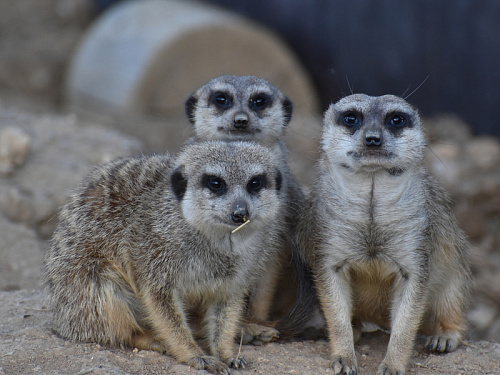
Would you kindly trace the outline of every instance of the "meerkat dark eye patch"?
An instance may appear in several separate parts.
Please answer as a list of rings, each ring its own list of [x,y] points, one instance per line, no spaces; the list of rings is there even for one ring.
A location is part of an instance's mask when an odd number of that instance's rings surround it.
[[[361,119],[359,115],[353,112],[349,112],[343,115],[343,124],[347,125],[348,126],[357,126],[361,125]]]
[[[182,171],[182,167],[178,167],[171,175],[171,176],[170,180],[172,189],[174,193],[178,200],[180,200],[183,198],[187,188],[187,181],[183,175]]]
[[[196,120],[195,114],[196,106],[198,102],[198,98],[193,94],[186,100],[185,105],[185,112],[191,124],[194,124]]]
[[[282,103],[282,105],[285,121],[285,125],[287,125],[290,121],[292,117],[293,111],[293,102],[288,98],[286,96]]]
[[[217,176],[211,175],[203,175],[202,180],[202,186],[207,188],[211,191],[218,196],[225,194],[227,187],[226,182],[221,178]]]
[[[222,92],[219,91],[214,93],[210,96],[209,101],[218,108],[222,110],[224,110],[229,109],[232,105],[232,97],[228,93]]]
[[[400,114],[392,114],[388,116],[386,123],[388,126],[399,127],[403,127],[407,125],[407,121],[405,116]]]
[[[344,126],[349,130],[351,134],[354,134],[362,125],[363,120],[361,115],[359,113],[352,111],[342,113],[339,117],[339,121],[337,122],[341,124]]]
[[[246,187],[248,192],[251,194],[256,194],[262,189],[266,187],[267,183],[267,179],[265,175],[256,175],[258,176],[253,176],[248,182]]]
[[[267,94],[263,93],[261,93],[254,95],[250,100],[250,107],[254,110],[261,110],[271,105],[272,101],[271,97]]]
[[[409,121],[409,116],[399,113],[391,113],[386,117],[386,121],[385,123],[387,128],[394,136],[398,136],[402,133],[405,128],[411,127],[411,121]]]
[[[280,171],[281,170],[277,170],[276,179],[276,190],[279,191],[281,190],[282,184],[282,175]]]

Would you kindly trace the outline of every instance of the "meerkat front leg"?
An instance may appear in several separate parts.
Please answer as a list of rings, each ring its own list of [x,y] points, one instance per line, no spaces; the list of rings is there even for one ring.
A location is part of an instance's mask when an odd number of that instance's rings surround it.
[[[329,270],[324,270],[315,274],[319,275],[317,282],[317,288],[321,306],[324,314],[329,334],[330,349],[331,357],[331,365],[335,375],[354,375],[357,371],[357,362],[354,349],[354,341],[353,330],[351,322],[352,316],[352,311],[351,290],[348,272],[345,268],[333,267]]]
[[[250,344],[258,346],[272,341],[279,338],[279,331],[271,327],[256,323],[255,321],[264,322],[269,319],[269,314],[273,300],[275,289],[279,279],[278,269],[282,264],[276,259],[271,262],[270,269],[259,279],[250,296],[249,305],[247,314],[251,317],[248,321],[243,321],[241,325],[241,330],[237,334],[242,336],[242,344]]]
[[[157,338],[166,349],[167,353],[173,356],[178,360],[187,364],[197,369],[203,369],[215,374],[230,374],[228,366],[217,358],[205,355],[202,350],[196,343],[187,322],[185,311],[183,309],[183,304],[175,291],[164,291],[154,294],[149,290],[145,290],[144,301],[149,320],[153,326]]]
[[[235,368],[245,368],[247,362],[245,358],[240,356],[234,356],[235,347],[234,346],[234,341],[240,327],[240,321],[245,305],[243,296],[232,297],[214,303],[208,308],[205,320],[208,344],[211,354],[220,359],[229,366]]]
[[[425,299],[426,295],[425,288],[426,279],[420,275],[414,274],[404,274],[401,278],[394,286],[394,294],[391,308],[392,312],[391,323],[391,334],[386,354],[384,359],[378,368],[377,375],[404,375],[408,361],[412,352],[417,331],[422,320],[425,310]]]

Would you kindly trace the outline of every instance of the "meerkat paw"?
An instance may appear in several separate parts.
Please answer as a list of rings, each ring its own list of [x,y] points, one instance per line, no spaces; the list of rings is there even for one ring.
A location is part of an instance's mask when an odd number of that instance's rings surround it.
[[[199,370],[205,370],[213,374],[224,375],[230,375],[232,374],[228,366],[224,363],[216,358],[212,356],[195,356],[186,361],[187,364]]]
[[[404,375],[405,373],[405,368],[401,369],[390,368],[392,367],[390,366],[389,366],[384,362],[382,362],[379,366],[376,374],[379,375]]]
[[[236,358],[231,358],[226,361],[229,367],[237,369],[240,369],[245,368],[248,364],[247,360],[243,357],[239,356]]]
[[[273,341],[279,338],[279,331],[273,328],[265,326],[252,323],[243,323],[242,326],[242,334],[243,336],[242,343],[246,345],[250,344],[257,346]]]
[[[355,357],[349,359],[346,357],[337,356],[337,357],[332,358],[330,367],[332,368],[335,375],[357,375],[357,363]]]
[[[448,333],[443,333],[438,335],[432,336],[428,338],[426,344],[426,348],[431,351],[442,352],[449,352],[454,351],[457,347],[459,343],[459,339],[460,335],[458,332],[452,332]]]

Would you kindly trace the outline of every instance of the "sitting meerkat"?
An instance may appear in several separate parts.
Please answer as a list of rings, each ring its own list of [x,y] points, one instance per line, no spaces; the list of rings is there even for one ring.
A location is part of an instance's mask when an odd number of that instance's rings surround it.
[[[274,259],[281,240],[283,206],[280,164],[268,149],[255,143],[210,141],[186,146],[175,160],[167,155],[143,156],[122,159],[97,167],[76,190],[60,213],[60,219],[44,263],[44,273],[50,304],[54,312],[54,330],[63,338],[112,346],[127,346],[164,352],[189,365],[218,374],[230,374],[229,367],[240,368],[246,365],[245,359],[235,355],[235,338],[249,289],[258,277],[266,272],[266,265]],[[194,337],[204,338],[200,345]]]
[[[418,331],[428,336],[427,349],[439,352],[453,351],[458,345],[466,325],[465,314],[471,287],[471,272],[468,258],[469,244],[451,212],[448,195],[427,172],[423,160],[426,147],[425,135],[417,111],[401,98],[389,95],[378,97],[356,94],[341,99],[325,112],[321,154],[318,164],[319,177],[301,221],[301,238],[306,257],[314,272],[319,298],[329,333],[331,365],[335,374],[356,374],[358,369],[354,348],[354,339],[360,335],[360,321],[370,321],[390,330],[390,339],[385,357],[376,374],[404,374]]]
[[[268,271],[251,293],[248,313],[249,317],[259,321],[270,319],[272,310],[282,317],[285,312],[290,309],[295,299],[295,294],[292,262],[300,259],[300,255],[295,256],[292,252],[296,250],[290,239],[296,235],[298,218],[305,202],[305,197],[299,185],[291,173],[287,160],[287,151],[284,140],[286,128],[292,116],[293,106],[292,101],[267,80],[253,76],[242,76],[226,75],[215,78],[194,92],[186,101],[185,106],[187,115],[194,128],[194,137],[190,142],[213,140],[236,141],[240,140],[257,142],[269,148],[280,160],[280,168],[283,174],[283,186],[286,209],[285,213],[286,229],[283,234],[283,243],[282,254],[275,264],[269,266]],[[277,337],[278,332],[253,324],[247,324],[245,328],[245,336],[259,344]],[[276,294],[280,278],[286,277],[285,285],[290,286]]]

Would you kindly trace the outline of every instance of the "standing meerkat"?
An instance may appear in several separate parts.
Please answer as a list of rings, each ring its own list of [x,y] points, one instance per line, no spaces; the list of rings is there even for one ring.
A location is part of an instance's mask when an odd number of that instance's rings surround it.
[[[412,351],[417,331],[429,336],[427,348],[438,352],[454,351],[466,326],[465,315],[471,284],[471,273],[468,259],[469,245],[450,210],[448,195],[427,172],[423,160],[426,147],[426,141],[417,111],[401,98],[389,95],[378,97],[356,94],[343,98],[325,112],[321,155],[318,165],[319,177],[301,224],[301,235],[307,258],[313,270],[319,297],[329,333],[332,368],[335,374],[356,374],[358,369],[354,348],[355,338],[360,336],[360,321],[371,321],[391,331],[387,352],[376,374],[404,374]]]
[[[194,92],[186,101],[185,106],[187,115],[194,128],[194,141],[218,140],[231,141],[243,140],[257,142],[268,148],[278,156],[283,177],[284,198],[286,202],[284,239],[281,257],[276,264],[270,267],[252,293],[250,300],[248,313],[250,317],[262,321],[269,319],[271,310],[284,310],[292,304],[295,296],[292,288],[279,292],[281,306],[272,306],[280,276],[286,278],[286,285],[290,285],[291,259],[294,249],[290,239],[296,235],[298,218],[305,201],[305,196],[290,170],[287,159],[287,151],[284,140],[286,128],[292,116],[293,106],[292,101],[267,80],[253,76],[242,76],[226,75],[215,78]],[[255,333],[248,336],[260,336],[257,327],[253,326]],[[267,340],[273,335],[266,335]]]
[[[78,188],[60,212],[60,220],[44,264],[45,281],[54,315],[55,331],[64,338],[113,346],[127,346],[166,352],[183,363],[218,374],[230,374],[229,367],[240,368],[246,366],[245,358],[235,356],[235,338],[248,291],[257,276],[265,272],[266,264],[276,256],[275,250],[279,245],[283,206],[279,163],[268,149],[254,143],[213,141],[188,145],[175,160],[167,155],[144,156],[118,160],[96,168]],[[203,339],[201,346],[195,340],[195,336]],[[233,232],[243,224],[249,224]]]

